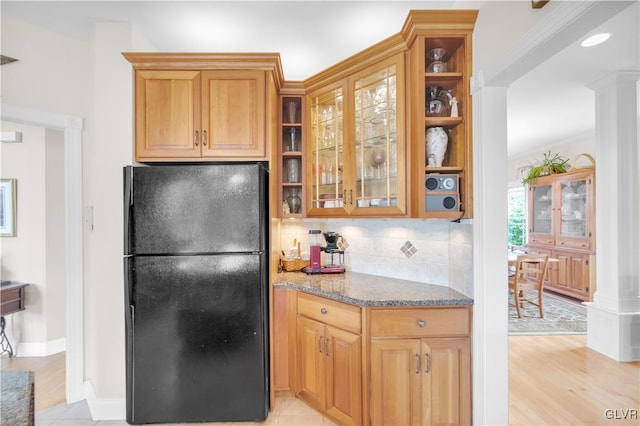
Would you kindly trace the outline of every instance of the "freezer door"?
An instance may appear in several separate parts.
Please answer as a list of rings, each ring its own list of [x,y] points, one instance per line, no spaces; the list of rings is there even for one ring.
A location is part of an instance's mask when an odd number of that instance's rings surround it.
[[[132,423],[155,423],[225,421],[259,421],[265,419],[268,411],[268,324],[264,255],[217,255],[213,256],[150,256],[129,258],[130,277],[128,281],[130,328],[127,333],[127,422]]]
[[[125,254],[182,254],[236,252],[263,252],[266,245],[267,207],[266,191],[267,173],[264,163],[238,163],[236,164],[180,165],[125,168]]]

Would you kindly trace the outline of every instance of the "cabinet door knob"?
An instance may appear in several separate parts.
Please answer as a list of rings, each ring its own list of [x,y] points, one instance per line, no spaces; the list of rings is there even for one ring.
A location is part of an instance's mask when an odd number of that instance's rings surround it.
[[[321,354],[322,352],[322,344],[323,336],[320,336],[318,340],[318,350]]]
[[[425,363],[425,372],[427,375],[430,371],[430,355],[429,353],[425,353],[426,362]]]
[[[424,328],[426,326],[426,322],[422,320],[418,320],[417,323],[420,328]]]
[[[202,142],[203,146],[206,146],[207,144],[207,132],[208,131],[204,130],[202,132]]]
[[[195,147],[199,146],[199,134],[198,130],[195,130],[194,133],[194,137],[193,142]]]
[[[416,360],[416,374],[419,374],[420,372],[420,356],[419,354],[415,354]]]
[[[325,307],[321,308],[320,312],[324,315],[327,314],[328,311],[327,308],[323,308]]]

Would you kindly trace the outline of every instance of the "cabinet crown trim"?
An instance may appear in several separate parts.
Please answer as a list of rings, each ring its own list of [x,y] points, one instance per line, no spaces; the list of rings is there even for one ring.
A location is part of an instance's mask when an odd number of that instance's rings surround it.
[[[278,90],[284,83],[284,76],[279,53],[265,53],[209,52],[123,52],[122,54],[132,65],[135,70],[148,69],[212,70],[228,70],[239,69],[244,70],[253,69],[273,72]]]

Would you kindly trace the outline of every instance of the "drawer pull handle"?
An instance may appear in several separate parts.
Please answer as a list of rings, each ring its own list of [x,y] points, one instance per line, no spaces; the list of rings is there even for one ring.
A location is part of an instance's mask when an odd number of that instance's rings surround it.
[[[326,339],[325,340],[325,356],[329,356],[329,341],[330,339],[328,338]]]
[[[420,356],[419,354],[415,354],[416,360],[416,374],[419,374],[420,372]]]
[[[325,307],[321,308],[320,312],[324,315],[327,314],[328,311],[327,308],[323,308]]]
[[[318,340],[318,350],[321,354],[322,352],[322,342],[323,336],[320,336]]]
[[[199,134],[198,130],[196,130],[194,131],[194,135],[193,142],[196,147],[200,146],[199,145]]]
[[[425,372],[427,375],[430,371],[430,357],[429,353],[425,353],[426,361],[426,368]]]
[[[426,322],[422,320],[418,320],[417,323],[420,328],[424,328],[426,326]]]

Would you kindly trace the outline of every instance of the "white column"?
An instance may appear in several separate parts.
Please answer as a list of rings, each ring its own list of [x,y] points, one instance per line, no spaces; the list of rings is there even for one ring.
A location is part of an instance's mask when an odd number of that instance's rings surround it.
[[[596,95],[596,207],[596,290],[593,303],[587,306],[588,324],[587,346],[619,361],[640,361],[640,284],[639,279],[640,249],[640,178],[639,173],[638,86],[640,71],[621,71],[589,85]]]
[[[487,425],[508,424],[508,334],[507,241],[507,87],[482,87],[481,79],[474,78],[473,105],[474,129],[473,133],[474,195],[473,242],[474,286],[473,357],[473,423]]]

